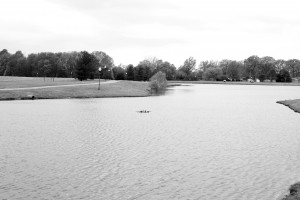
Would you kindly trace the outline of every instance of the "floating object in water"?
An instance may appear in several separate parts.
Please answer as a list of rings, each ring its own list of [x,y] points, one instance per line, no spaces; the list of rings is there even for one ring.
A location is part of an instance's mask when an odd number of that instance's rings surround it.
[[[141,110],[136,112],[140,113],[150,113],[150,111],[146,110]]]

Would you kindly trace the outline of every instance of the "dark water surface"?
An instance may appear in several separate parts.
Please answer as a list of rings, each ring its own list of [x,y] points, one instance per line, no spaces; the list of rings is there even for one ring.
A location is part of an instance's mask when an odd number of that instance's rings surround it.
[[[193,85],[170,88],[164,96],[136,98],[81,99],[63,100],[15,101],[0,102],[0,199],[132,199],[206,199],[210,200],[225,199],[265,200],[278,198],[293,183],[300,180],[300,115],[282,105],[275,103],[280,100],[300,98],[300,87],[232,85]],[[150,113],[137,113],[138,110],[150,110]]]

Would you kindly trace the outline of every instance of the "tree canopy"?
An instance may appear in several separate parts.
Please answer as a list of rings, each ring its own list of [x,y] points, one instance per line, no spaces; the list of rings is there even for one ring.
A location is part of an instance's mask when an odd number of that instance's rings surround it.
[[[277,60],[269,56],[261,57],[253,55],[241,61],[231,60],[226,59],[219,61],[200,61],[197,68],[196,61],[193,57],[188,57],[178,69],[172,63],[153,57],[148,58],[141,61],[135,66],[131,64],[127,65],[121,65],[115,66],[114,61],[109,55],[101,51],[94,51],[90,53],[86,51],[78,52],[57,52],[59,53],[48,52],[32,53],[26,56],[19,50],[12,54],[5,49],[0,52],[0,76],[18,76],[41,77],[57,77],[68,77],[77,78],[80,80],[92,79],[100,75],[101,78],[110,79],[141,81],[149,81],[150,78],[159,71],[165,74],[167,80],[184,80],[188,81],[195,80],[234,80],[238,81],[242,79],[250,79],[263,81],[267,80],[272,81],[288,81],[293,78],[296,80],[300,78],[300,60],[296,59],[283,60],[279,59]],[[101,67],[101,74],[97,71]],[[288,78],[287,73],[289,74],[290,78]],[[283,74],[285,78],[282,78]]]

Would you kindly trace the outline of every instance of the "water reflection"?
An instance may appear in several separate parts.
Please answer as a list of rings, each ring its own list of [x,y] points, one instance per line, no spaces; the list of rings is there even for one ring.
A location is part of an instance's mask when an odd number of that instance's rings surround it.
[[[282,193],[288,185],[300,179],[300,156],[299,115],[274,102],[283,99],[300,98],[299,87],[236,86],[214,85],[196,85],[194,86],[180,86],[166,90],[165,95],[146,98],[91,99],[23,101],[1,102],[0,123],[0,193],[4,199],[274,199]],[[135,111],[144,109],[151,110],[149,114],[140,114]]]

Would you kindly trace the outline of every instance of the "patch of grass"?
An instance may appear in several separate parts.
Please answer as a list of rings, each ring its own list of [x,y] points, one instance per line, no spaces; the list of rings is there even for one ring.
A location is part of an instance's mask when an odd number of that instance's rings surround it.
[[[113,83],[102,84],[106,81],[101,81],[101,87],[98,91],[98,84],[67,87],[58,87],[52,88],[17,90],[0,90],[0,100],[11,100],[26,99],[30,99],[30,96],[34,96],[36,100],[37,99],[52,99],[75,98],[91,98],[114,97],[140,97],[149,96],[149,86],[147,82],[121,81]],[[36,87],[43,86],[43,78],[13,78],[14,80],[11,79],[7,81],[6,88],[18,88],[19,84],[28,87]],[[85,83],[93,83],[93,81],[89,81],[83,82],[74,80],[66,79],[59,79],[55,85],[67,85]],[[28,81],[33,81],[29,84]],[[96,79],[94,82],[97,83]]]
[[[282,104],[288,107],[296,112],[300,113],[300,99],[295,99],[297,100],[291,100],[279,101],[276,103]]]
[[[54,81],[50,77],[46,77],[44,82],[44,77],[14,77],[0,76],[0,89],[9,88],[18,88],[35,87],[46,86],[65,85],[91,83],[96,83],[99,81],[97,80],[79,81],[73,78],[55,78]]]

